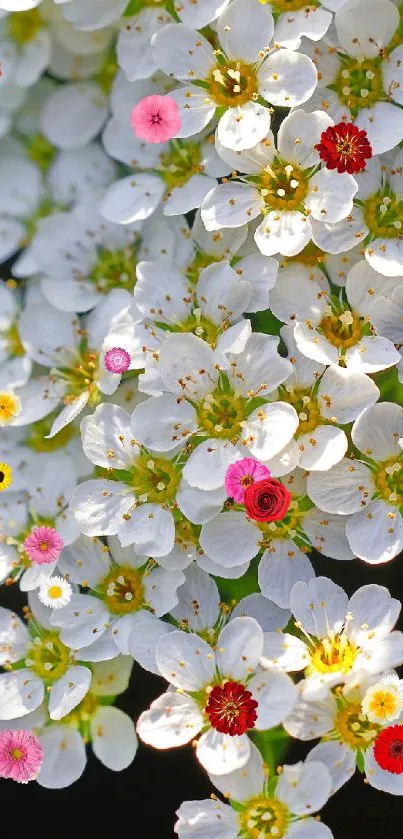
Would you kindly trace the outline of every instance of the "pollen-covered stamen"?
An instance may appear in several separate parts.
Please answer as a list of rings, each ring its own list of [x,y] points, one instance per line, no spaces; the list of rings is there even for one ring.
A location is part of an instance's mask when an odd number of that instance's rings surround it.
[[[60,678],[67,670],[71,662],[71,650],[63,644],[56,632],[43,631],[40,637],[35,637],[27,652],[25,662],[25,666],[32,670],[38,676],[46,681],[54,681]]]
[[[330,632],[328,637],[324,638],[319,641],[313,643],[311,650],[311,662],[310,669],[318,673],[326,674],[336,672],[349,673],[358,654],[359,650],[355,644],[343,633],[336,635]]]
[[[241,830],[241,836],[250,839],[280,839],[286,834],[288,819],[288,813],[284,804],[277,799],[261,796],[247,801],[244,807],[239,814]]]
[[[217,65],[211,72],[208,80],[210,94],[215,103],[220,106],[233,107],[244,104],[257,96],[257,79],[253,67],[241,61],[225,62],[225,63]]]
[[[403,503],[403,465],[401,455],[377,465],[374,475],[375,484],[377,489],[377,495],[386,501],[400,507]]]
[[[394,774],[403,774],[403,726],[399,725],[394,725],[386,728],[378,734],[374,744],[374,756],[376,761],[381,768]]]
[[[143,450],[137,459],[133,468],[133,488],[137,499],[141,502],[168,504],[174,501],[181,477],[180,469],[171,461],[162,457],[152,456]]]
[[[296,434],[297,437],[303,434],[313,431],[321,421],[320,409],[317,400],[310,390],[299,388],[288,389],[284,386],[280,388],[280,396],[281,400],[286,402],[294,407],[299,417],[299,425]]]
[[[345,350],[353,346],[359,342],[363,336],[366,325],[356,313],[341,305],[335,303],[327,307],[325,314],[319,325],[319,329],[331,344],[341,351]]]
[[[90,349],[86,349],[77,354],[77,360],[68,367],[60,368],[54,371],[54,375],[64,383],[67,391],[63,398],[64,405],[69,405],[85,392],[89,391],[89,405],[96,406],[100,400],[100,392],[98,389],[97,382],[99,374],[99,353]]]
[[[337,714],[334,727],[339,739],[344,743],[353,748],[364,750],[374,741],[379,731],[379,726],[373,724],[368,720],[367,716],[363,713],[359,704],[347,704],[339,710]]]
[[[275,159],[265,170],[259,177],[259,182],[258,186],[262,200],[262,212],[266,213],[272,210],[282,211],[303,210],[303,202],[308,192],[309,180],[305,173],[295,165]]]
[[[203,173],[203,166],[201,162],[201,144],[187,140],[173,140],[170,144],[170,150],[160,154],[160,165],[159,170],[168,188],[183,187],[193,175]]]
[[[222,733],[228,734],[232,736],[244,734],[249,729],[255,727],[258,703],[253,698],[251,692],[246,689],[242,683],[228,681],[221,685],[215,685],[211,691],[205,708],[205,712],[213,728]]]
[[[403,198],[398,194],[387,188],[386,190],[381,190],[365,200],[363,209],[365,221],[370,233],[371,238],[402,239],[403,213]]]
[[[106,576],[100,583],[98,587],[100,592],[105,599],[109,610],[114,614],[120,615],[130,613],[137,610],[143,602],[144,597],[143,584],[143,574],[140,570],[125,566],[117,566],[112,568]]]
[[[125,349],[118,347],[113,347],[106,352],[104,358],[104,365],[109,372],[118,374],[122,374],[129,369],[131,362],[131,356]]]
[[[366,131],[360,130],[352,123],[341,122],[336,125],[328,127],[322,134],[319,142],[315,147],[328,169],[332,170],[336,169],[340,174],[345,172],[353,174],[363,171],[366,166],[366,161],[372,157],[372,148],[368,140]]]
[[[115,288],[120,288],[132,292],[136,281],[136,263],[139,241],[135,242],[119,250],[113,250],[103,247],[99,247],[97,253],[97,259],[88,275],[83,275],[80,273],[76,272],[76,277],[77,281],[84,280],[91,282],[100,293],[106,293]]]
[[[382,58],[376,59],[365,58],[364,60],[343,56],[341,68],[332,84],[332,88],[337,91],[340,101],[349,108],[354,118],[364,108],[368,108],[384,96],[383,85]]]
[[[25,350],[23,346],[19,335],[18,326],[16,320],[4,331],[0,330],[1,338],[5,341],[8,352],[11,356],[16,357],[21,357],[25,355]]]

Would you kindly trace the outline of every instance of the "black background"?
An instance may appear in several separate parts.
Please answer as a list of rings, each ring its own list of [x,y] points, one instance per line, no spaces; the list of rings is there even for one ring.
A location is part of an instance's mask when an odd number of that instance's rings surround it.
[[[136,757],[132,765],[121,773],[114,773],[104,767],[93,755],[89,746],[87,767],[81,779],[67,789],[56,791],[42,789],[34,782],[24,786],[8,781],[0,781],[0,802],[14,836],[61,833],[79,837],[88,835],[93,839],[119,832],[119,836],[172,839],[175,811],[183,801],[208,797],[213,789],[196,759],[190,746],[165,752],[155,750],[140,743]],[[353,779],[334,796],[322,811],[322,820],[330,826],[336,839],[402,839],[403,799],[379,792],[363,782],[362,776],[356,773]],[[383,566],[370,566],[360,561],[340,562],[317,556],[313,561],[317,575],[329,576],[345,588],[350,595],[361,585],[374,582],[387,586],[395,597],[402,599],[402,556]],[[164,690],[165,682],[134,665],[130,688],[116,703],[135,720],[154,698]],[[1,604],[19,611],[25,602],[16,588],[2,588]],[[290,763],[304,758],[309,748],[308,744],[295,743],[284,761]]]

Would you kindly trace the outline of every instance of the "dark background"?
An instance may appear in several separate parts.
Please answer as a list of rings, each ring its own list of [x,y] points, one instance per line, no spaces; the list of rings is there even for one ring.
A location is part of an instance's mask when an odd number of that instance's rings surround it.
[[[209,797],[213,789],[196,759],[190,746],[164,752],[140,744],[135,760],[129,768],[119,773],[109,771],[95,758],[88,746],[88,763],[82,778],[66,790],[55,791],[42,789],[34,782],[24,787],[9,781],[0,781],[0,798],[3,814],[10,818],[11,835],[29,837],[38,832],[70,834],[74,837],[88,836],[93,839],[114,833],[136,839],[172,839],[175,811],[182,801]],[[402,839],[403,799],[379,792],[364,783],[362,776],[356,773],[353,779],[334,796],[322,811],[323,821],[329,825],[336,839]],[[342,562],[317,556],[313,561],[317,575],[330,576],[351,595],[361,584],[376,583],[387,586],[395,597],[402,599],[402,556],[383,566],[370,566],[358,560]],[[135,664],[129,690],[115,703],[134,719],[165,689],[165,681],[142,670]],[[8,588],[2,587],[1,604],[19,612],[24,601],[16,587]],[[295,743],[284,761],[290,763],[305,757],[310,744]]]

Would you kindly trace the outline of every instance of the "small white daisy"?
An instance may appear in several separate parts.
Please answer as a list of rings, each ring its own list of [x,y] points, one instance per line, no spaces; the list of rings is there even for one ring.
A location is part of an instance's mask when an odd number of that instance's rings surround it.
[[[63,578],[56,575],[43,580],[38,591],[39,598],[44,605],[54,609],[60,609],[68,604],[72,595],[72,586]]]

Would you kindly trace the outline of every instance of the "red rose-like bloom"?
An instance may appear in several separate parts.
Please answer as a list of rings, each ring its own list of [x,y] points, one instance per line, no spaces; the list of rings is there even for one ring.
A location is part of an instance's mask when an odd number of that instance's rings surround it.
[[[403,774],[403,725],[394,725],[386,728],[379,733],[374,743],[374,756],[376,761],[381,768],[394,774]]]
[[[259,521],[269,522],[283,519],[288,511],[292,496],[285,486],[278,480],[271,478],[266,479],[256,482],[247,487],[245,491],[244,502],[247,514],[252,519]]]
[[[322,133],[320,141],[315,147],[328,169],[336,169],[340,173],[354,174],[365,170],[366,160],[372,157],[372,149],[365,130],[360,130],[352,123],[342,122],[328,128]]]
[[[257,717],[256,710],[259,704],[253,698],[251,693],[240,683],[228,681],[223,685],[214,687],[211,692],[205,710],[211,724],[218,732],[234,736],[243,734],[249,729],[254,727]]]

